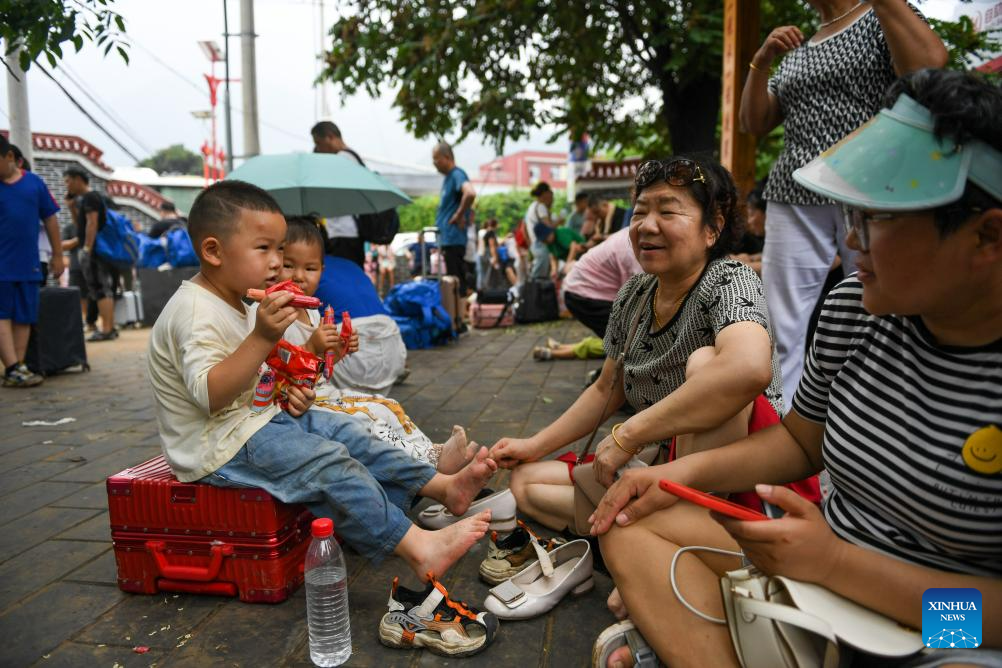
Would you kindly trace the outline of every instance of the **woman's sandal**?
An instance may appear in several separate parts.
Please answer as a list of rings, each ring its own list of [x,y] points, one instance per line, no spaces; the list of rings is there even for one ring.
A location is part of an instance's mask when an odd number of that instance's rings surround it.
[[[637,629],[632,621],[624,620],[605,629],[596,640],[592,652],[592,668],[607,668],[609,658],[614,651],[623,646],[629,646],[634,668],[657,668],[662,666],[654,652]]]

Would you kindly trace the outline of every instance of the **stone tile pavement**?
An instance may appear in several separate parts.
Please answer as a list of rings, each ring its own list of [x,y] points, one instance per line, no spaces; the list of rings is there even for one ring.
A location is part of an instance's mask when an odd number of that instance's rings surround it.
[[[160,454],[151,396],[145,376],[145,348],[149,330],[132,331],[112,343],[88,344],[91,372],[61,374],[32,390],[0,390],[0,635],[0,666],[309,666],[304,590],[279,605],[253,605],[222,598],[164,594],[149,596],[122,593],[116,586],[116,565],[109,535],[105,477]],[[550,336],[573,341],[586,334],[579,324],[563,321],[501,330],[473,331],[452,345],[410,354],[411,377],[393,391],[418,425],[436,441],[447,437],[453,424],[463,424],[472,438],[486,445],[505,435],[527,435],[551,422],[579,395],[587,371],[601,365],[598,361],[533,362],[530,349]],[[583,597],[565,601],[545,618],[503,624],[495,644],[482,654],[462,661],[463,665],[587,666],[594,637],[613,620],[603,604],[612,586],[607,577],[596,576],[597,588]],[[348,551],[353,652],[349,665],[390,667],[459,664],[421,651],[392,650],[379,645],[376,630],[394,574],[407,586],[418,583],[395,558],[375,567]],[[443,580],[457,597],[479,606],[488,590],[475,576],[487,541],[481,541]],[[76,421],[58,426],[22,426],[22,422],[73,417]],[[508,472],[500,472],[490,486],[505,488]],[[132,652],[139,644],[151,648],[145,655]]]

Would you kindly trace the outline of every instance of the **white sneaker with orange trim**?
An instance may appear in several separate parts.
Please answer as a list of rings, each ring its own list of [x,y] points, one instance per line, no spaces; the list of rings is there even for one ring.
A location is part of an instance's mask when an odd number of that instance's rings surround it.
[[[459,601],[453,601],[444,586],[429,573],[429,584],[423,592],[413,591],[399,585],[398,577],[394,579],[388,603],[389,610],[380,621],[379,630],[380,643],[389,647],[410,649],[423,647],[438,655],[454,657],[470,656],[481,651],[494,641],[499,625],[498,618],[491,612],[480,612]]]

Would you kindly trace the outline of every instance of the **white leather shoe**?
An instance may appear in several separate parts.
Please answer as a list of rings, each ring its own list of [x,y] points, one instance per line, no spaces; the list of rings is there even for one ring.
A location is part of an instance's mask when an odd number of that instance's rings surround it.
[[[539,560],[528,566],[517,574],[493,588],[484,603],[484,607],[500,619],[515,620],[527,619],[547,613],[568,594],[578,595],[586,593],[593,588],[593,560],[589,542],[583,539],[569,542],[548,553],[533,540],[533,544],[538,546]]]
[[[436,530],[444,528],[489,508],[492,512],[489,530],[502,532],[513,531],[516,526],[516,501],[510,490],[506,489],[473,502],[465,514],[460,517],[455,516],[441,504],[433,504],[418,514],[417,523],[424,528]]]

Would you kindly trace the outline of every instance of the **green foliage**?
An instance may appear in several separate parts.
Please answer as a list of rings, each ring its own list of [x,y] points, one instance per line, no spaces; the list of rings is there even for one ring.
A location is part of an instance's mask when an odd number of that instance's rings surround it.
[[[412,203],[398,208],[397,210],[400,220],[400,232],[417,232],[426,227],[435,226],[435,214],[439,200],[439,195],[426,195],[414,199]]]
[[[479,196],[474,205],[477,223],[481,228],[489,218],[496,218],[499,222],[499,230],[504,234],[514,227],[524,216],[534,198],[525,191],[512,191],[505,193],[498,193]],[[438,195],[427,195],[415,199],[411,204],[398,208],[401,224],[401,231],[414,232],[435,225],[435,214],[439,200]],[[560,216],[566,205],[566,197],[562,191],[556,191],[554,198],[554,215]]]
[[[103,48],[105,56],[114,48],[127,64],[129,59],[125,37],[125,22],[122,16],[109,7],[115,0],[4,0],[0,5],[0,36],[4,43],[4,53],[0,60],[7,66],[6,59],[18,45],[23,47],[19,57],[19,64],[25,72],[37,58],[44,55],[51,67],[56,67],[58,60],[63,57],[63,47],[68,41],[78,53],[83,47],[86,39]]]
[[[678,151],[714,150],[714,129],[719,116],[723,10],[720,0],[581,0],[572,3],[555,0],[351,0],[344,2],[330,34],[333,39],[322,78],[336,83],[344,97],[362,90],[374,96],[391,89],[398,90],[394,103],[408,129],[419,137],[448,136],[458,142],[475,130],[485,134],[500,154],[506,142],[526,137],[534,127],[556,126],[555,138],[589,132],[598,147],[645,155],[664,154],[671,145]],[[764,25],[800,22],[811,13],[796,2],[763,1]]]
[[[930,19],[930,24],[947,46],[949,54],[948,68],[960,70],[967,70],[982,60],[986,60],[997,56],[1002,49],[1002,29],[978,32],[974,23],[968,16],[962,15],[956,22]]]
[[[158,151],[151,156],[139,162],[138,166],[152,168],[160,174],[179,174],[198,175],[202,174],[203,161],[202,156],[187,149],[181,144],[174,144]]]

